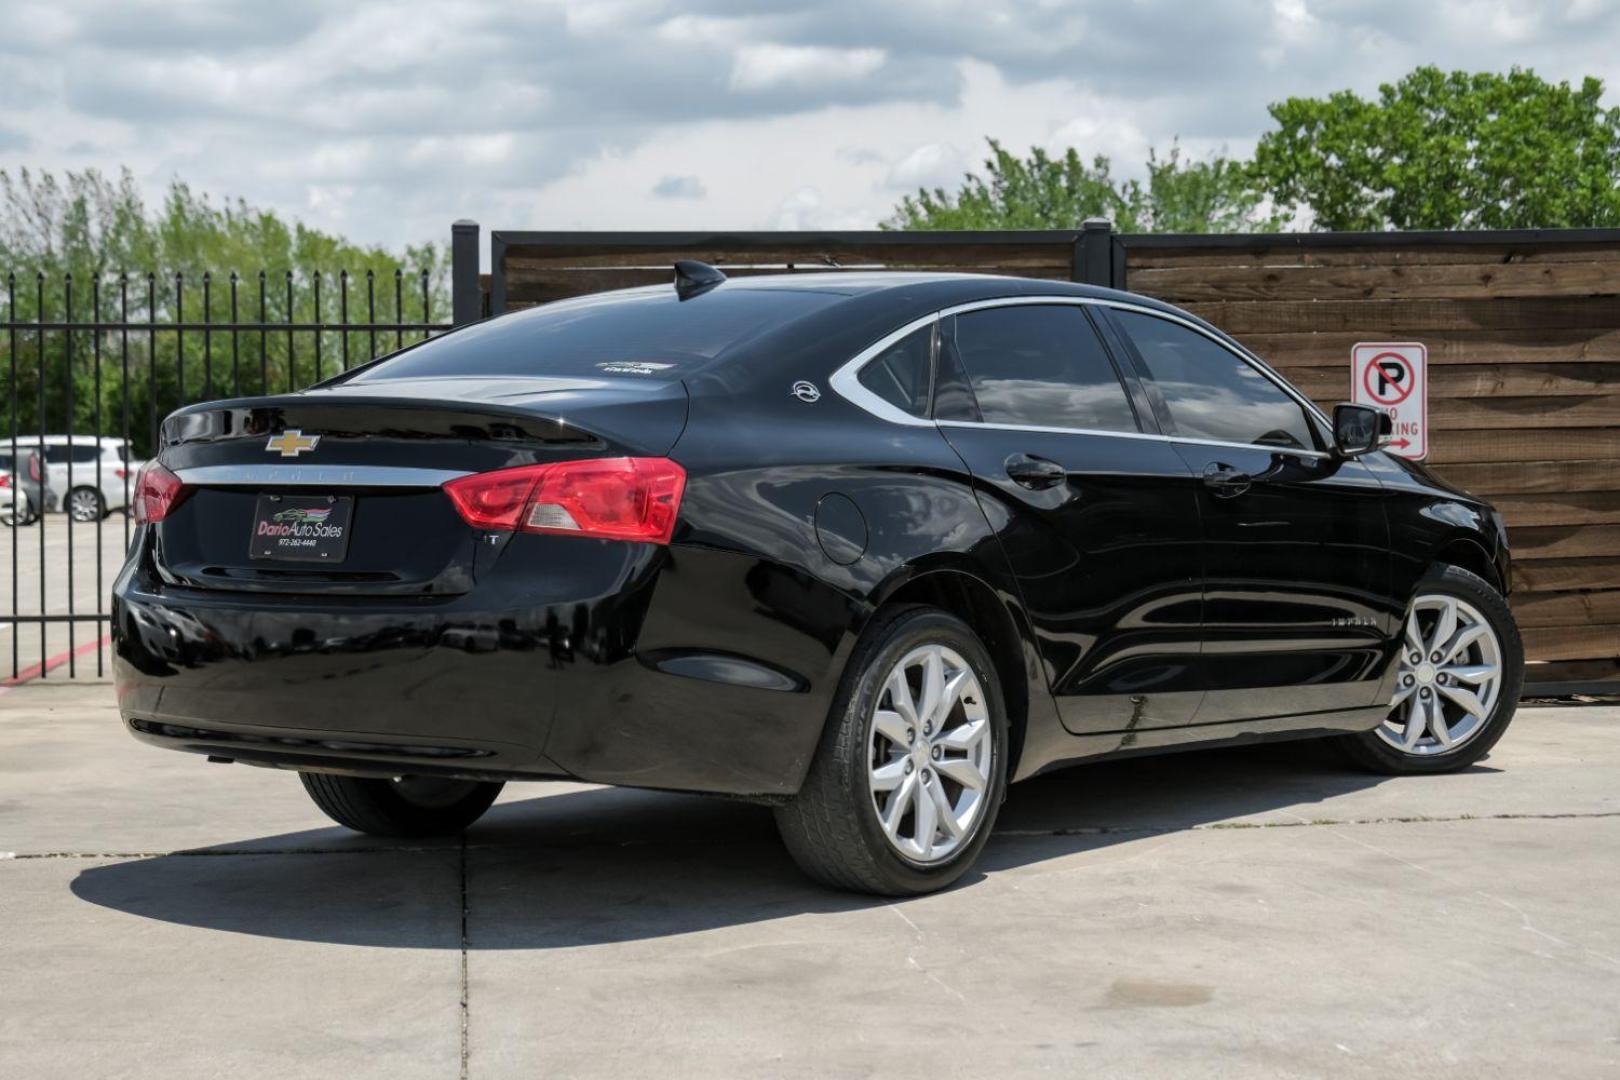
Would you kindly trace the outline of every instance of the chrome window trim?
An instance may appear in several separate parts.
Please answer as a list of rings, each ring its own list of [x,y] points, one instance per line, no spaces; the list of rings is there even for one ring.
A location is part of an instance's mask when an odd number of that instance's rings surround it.
[[[1000,422],[975,421],[943,419],[934,422],[941,426],[964,428],[983,428],[1012,431],[1025,431],[1039,433],[1066,434],[1162,441],[1171,441],[1170,437],[1155,433],[1119,431],[1115,430],[1015,424]]]
[[[941,426],[1049,433],[1132,439],[1256,450],[1307,458],[1324,459],[1333,456],[1327,452],[1261,443],[1242,443],[1140,432],[1126,432],[1098,429],[1070,428],[956,420],[939,420],[935,423]]]
[[[930,418],[914,416],[871,392],[859,382],[859,372],[867,363],[904,338],[939,321],[941,314],[936,312],[917,319],[886,335],[841,366],[829,377],[828,383],[839,395],[865,411],[888,422],[906,426],[929,427],[934,423]]]
[[[471,473],[465,471],[386,466],[289,464],[252,464],[201,466],[177,470],[175,474],[183,483],[195,486],[319,486],[402,487],[433,488]]]
[[[1111,298],[1038,295],[994,298],[955,305],[917,319],[887,335],[839,367],[829,379],[829,384],[845,399],[881,419],[910,426],[928,426],[936,421],[910,415],[872,394],[858,383],[858,373],[864,364],[909,333],[952,315],[1001,307],[1043,305],[1102,306],[1161,318],[1200,334],[1253,368],[1332,432],[1332,422],[1316,404],[1292,387],[1261,358],[1182,315]],[[1006,429],[1066,432],[1085,434],[1159,438],[1199,444],[1270,450],[1321,458],[1332,456],[1322,451],[1173,436],[1088,429],[1049,428],[986,423],[979,425]],[[972,421],[937,421],[958,426],[975,426]]]

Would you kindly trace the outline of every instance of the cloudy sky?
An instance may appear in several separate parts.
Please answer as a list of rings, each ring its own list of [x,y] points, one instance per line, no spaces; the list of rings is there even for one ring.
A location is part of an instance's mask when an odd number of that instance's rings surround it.
[[[463,2],[448,0],[253,0],[249,2],[0,0],[0,167],[129,169],[153,193],[177,176],[213,194],[238,195],[356,239],[393,245],[447,236],[449,221],[466,215],[491,228],[870,228],[917,185],[951,184],[981,158],[984,138],[1111,155],[1119,172],[1136,173],[1151,144],[1247,154],[1266,127],[1268,101],[1350,87],[1364,93],[1422,63],[1479,70],[1525,65],[1554,80],[1597,75],[1620,91],[1620,0],[775,0],[606,0]]]

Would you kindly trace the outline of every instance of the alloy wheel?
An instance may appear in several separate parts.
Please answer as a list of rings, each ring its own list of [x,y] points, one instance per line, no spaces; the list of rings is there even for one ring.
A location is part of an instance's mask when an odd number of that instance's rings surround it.
[[[1376,731],[1387,744],[1404,754],[1434,756],[1454,752],[1482,732],[1500,696],[1504,671],[1501,645],[1493,628],[1477,608],[1461,598],[1439,593],[1422,595],[1415,600],[1407,618],[1396,690],[1388,717]]]
[[[99,497],[91,490],[80,489],[70,493],[68,509],[73,519],[82,522],[96,521],[101,515],[101,506]]]
[[[972,837],[984,813],[992,773],[994,740],[984,692],[970,665],[960,654],[945,646],[929,644],[911,650],[888,672],[874,708],[869,738],[869,788],[878,822],[891,847],[914,863],[935,863],[948,859]]]

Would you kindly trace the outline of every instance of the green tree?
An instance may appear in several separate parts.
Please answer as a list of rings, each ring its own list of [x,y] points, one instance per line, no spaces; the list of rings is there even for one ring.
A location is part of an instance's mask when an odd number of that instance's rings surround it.
[[[114,180],[94,170],[56,175],[21,170],[14,176],[0,170],[0,315],[9,321],[84,324],[84,328],[33,330],[23,325],[0,334],[0,439],[30,432],[128,434],[142,455],[150,453],[153,422],[181,404],[210,398],[297,388],[422,336],[416,331],[354,332],[299,330],[264,333],[205,329],[164,330],[165,325],[246,322],[329,324],[341,321],[347,292],[347,322],[445,322],[449,312],[447,259],[438,245],[408,246],[402,254],[348,242],[235,200],[217,204],[178,181],[171,184],[160,207],[149,210],[127,170]],[[158,332],[110,330],[96,323],[156,324]]]
[[[1126,185],[1125,198],[1133,227],[1117,226],[1123,231],[1170,233],[1212,233],[1277,231],[1284,221],[1266,208],[1265,193],[1256,186],[1246,164],[1221,155],[1183,161],[1179,145],[1173,142],[1169,154],[1161,159],[1151,148],[1147,164],[1148,182],[1145,187],[1133,179]]]
[[[942,188],[923,189],[903,198],[884,228],[901,229],[1073,229],[1088,217],[1108,217],[1125,232],[1216,232],[1274,230],[1278,223],[1263,211],[1264,198],[1245,166],[1217,154],[1202,160],[1185,158],[1176,142],[1164,158],[1150,150],[1146,182],[1115,179],[1109,158],[1097,154],[1088,165],[1072,147],[1056,159],[1041,148],[1032,148],[1027,160],[1009,152],[997,140],[989,139],[991,155],[984,163],[985,176],[969,172],[954,194]]]
[[[1314,228],[1326,230],[1590,227],[1620,225],[1620,110],[1601,107],[1602,81],[1587,77],[1578,88],[1545,82],[1531,71],[1515,68],[1507,74],[1452,72],[1422,66],[1395,83],[1381,86],[1376,100],[1365,100],[1346,90],[1323,98],[1290,98],[1269,108],[1279,128],[1260,139],[1252,174],[1280,206],[1309,210]]]

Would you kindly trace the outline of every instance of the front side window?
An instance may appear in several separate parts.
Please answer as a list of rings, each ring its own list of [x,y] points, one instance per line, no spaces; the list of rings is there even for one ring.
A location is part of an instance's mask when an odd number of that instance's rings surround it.
[[[966,373],[984,422],[1016,425],[1136,433],[1139,429],[1129,399],[1109,356],[1081,307],[1073,305],[1020,305],[964,313],[955,319],[955,354]]]
[[[1177,435],[1188,438],[1309,450],[1320,449],[1303,407],[1251,364],[1205,335],[1164,319],[1131,311],[1114,311],[1114,315],[1134,343],[1150,375],[1162,391]]]
[[[932,325],[911,333],[879,354],[861,368],[857,379],[865,389],[897,408],[914,416],[927,416],[932,376]]]

